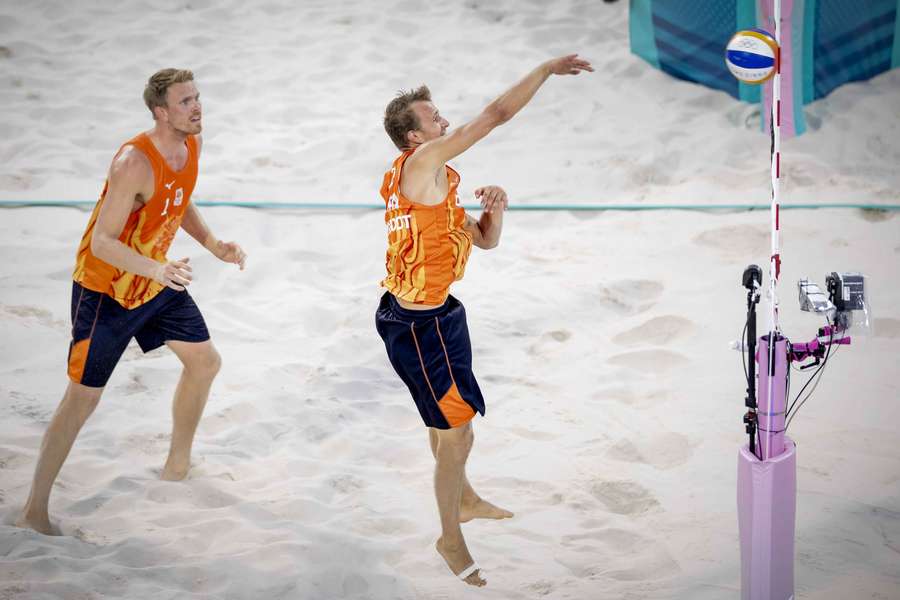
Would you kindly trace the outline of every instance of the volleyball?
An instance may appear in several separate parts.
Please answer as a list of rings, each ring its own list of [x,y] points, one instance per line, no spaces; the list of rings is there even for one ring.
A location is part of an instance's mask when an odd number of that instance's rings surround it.
[[[776,70],[778,53],[778,46],[773,36],[762,29],[750,29],[736,32],[726,46],[725,59],[727,67],[734,77],[745,83],[752,84],[762,84],[774,75]]]

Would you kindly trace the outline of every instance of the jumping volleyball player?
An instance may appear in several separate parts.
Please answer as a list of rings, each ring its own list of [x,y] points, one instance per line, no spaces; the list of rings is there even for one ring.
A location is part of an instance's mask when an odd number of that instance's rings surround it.
[[[110,376],[132,337],[145,353],[166,343],[184,365],[173,400],[173,428],[169,455],[160,476],[167,480],[183,480],[189,469],[193,437],[220,362],[201,313],[186,290],[192,278],[188,259],[168,261],[165,254],[180,226],[220,260],[244,267],[246,255],[238,244],[221,242],[213,235],[190,199],[196,182],[201,144],[201,106],[191,70],[163,69],[149,78],[143,97],[156,122],[154,128],[125,142],[113,159],[104,190],[93,211],[77,252],[72,289],[72,340],[67,364],[70,382],[44,436],[30,494],[17,525],[51,534],[48,505],[51,488],[83,424],[94,410]]]
[[[497,246],[501,234],[503,214],[508,205],[507,194],[498,186],[487,186],[474,190],[484,209],[478,221],[467,215],[457,200],[460,175],[446,164],[512,117],[527,104],[550,75],[572,75],[593,70],[590,63],[573,54],[545,62],[488,105],[479,116],[448,134],[449,125],[432,102],[429,89],[425,86],[397,96],[385,109],[384,128],[401,153],[384,177],[381,194],[386,204],[385,222],[388,230],[387,276],[381,283],[386,290],[376,313],[376,327],[385,344],[390,363],[407,386],[429,431],[431,448],[436,460],[435,491],[443,531],[435,546],[453,573],[470,585],[481,586],[487,584],[467,547],[459,524],[475,518],[503,519],[514,515],[480,498],[467,480],[464,467],[474,440],[471,421],[476,412],[484,414],[484,400],[471,368],[471,347],[463,304],[448,293],[451,283],[462,278],[472,244],[487,250]]]

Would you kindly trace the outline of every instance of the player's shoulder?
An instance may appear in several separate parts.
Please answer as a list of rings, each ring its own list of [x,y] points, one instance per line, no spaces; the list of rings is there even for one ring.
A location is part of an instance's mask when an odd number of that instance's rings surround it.
[[[110,176],[119,179],[141,179],[152,173],[152,166],[148,157],[140,148],[133,144],[128,143],[123,146],[121,150],[114,159],[110,169]]]
[[[444,170],[446,164],[439,152],[435,152],[435,144],[439,140],[432,140],[420,146],[411,154],[407,157],[403,163],[404,171],[411,174],[422,174],[427,177],[431,177]]]

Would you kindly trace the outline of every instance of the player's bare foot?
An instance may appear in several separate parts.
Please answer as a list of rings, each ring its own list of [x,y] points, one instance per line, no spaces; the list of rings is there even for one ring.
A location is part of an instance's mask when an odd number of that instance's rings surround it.
[[[41,517],[30,517],[24,512],[15,522],[16,527],[31,529],[39,533],[50,536],[58,536],[62,535],[59,529],[51,524],[47,516]]]
[[[502,519],[514,517],[513,513],[484,500],[478,498],[475,502],[470,504],[462,503],[460,506],[460,524],[475,519]]]
[[[190,469],[190,460],[183,461],[168,459],[160,475],[160,479],[168,481],[181,481],[186,477]]]
[[[443,542],[443,538],[439,538],[435,545],[438,552],[444,559],[451,571],[457,576],[467,568],[473,564],[474,560],[471,556],[463,540],[458,545],[452,546]],[[462,580],[467,584],[479,587],[485,586],[487,581],[481,577],[481,571],[480,569],[473,572]]]

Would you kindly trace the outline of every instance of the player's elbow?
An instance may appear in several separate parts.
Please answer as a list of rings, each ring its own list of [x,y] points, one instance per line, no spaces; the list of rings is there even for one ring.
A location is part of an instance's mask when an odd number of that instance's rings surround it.
[[[511,119],[514,113],[499,103],[495,102],[487,106],[484,111],[485,120],[490,124],[491,128],[504,124]]]
[[[95,230],[91,237],[90,251],[96,257],[102,260],[105,260],[110,241],[109,236],[99,231]]]
[[[496,248],[499,244],[499,237],[494,238],[482,238],[477,245],[484,250],[490,250]]]

